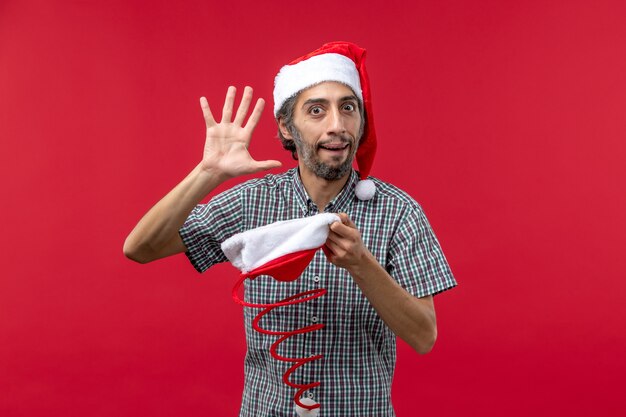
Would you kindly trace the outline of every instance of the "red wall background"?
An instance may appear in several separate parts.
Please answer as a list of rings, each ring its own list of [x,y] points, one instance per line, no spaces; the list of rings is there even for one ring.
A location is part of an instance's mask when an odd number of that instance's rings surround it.
[[[489,416],[616,415],[622,412],[626,370],[626,263],[624,259],[626,223],[626,4],[622,1],[331,1],[299,2],[151,1],[0,1],[0,156],[2,228],[0,282],[0,416],[234,416],[239,408],[245,347],[240,309],[229,297],[237,272],[226,264],[199,276],[182,256],[142,266],[124,259],[121,249],[124,239],[141,215],[198,163],[204,140],[204,125],[197,99],[203,94],[219,110],[228,84],[254,86],[258,95],[270,100],[274,75],[281,65],[329,40],[352,40],[368,49],[380,151],[372,173],[405,189],[424,206],[461,286],[436,298],[440,336],[433,352],[421,357],[401,343],[393,397],[399,416]],[[278,158],[291,167],[290,155],[280,147],[269,107],[253,139],[252,152],[259,159]]]

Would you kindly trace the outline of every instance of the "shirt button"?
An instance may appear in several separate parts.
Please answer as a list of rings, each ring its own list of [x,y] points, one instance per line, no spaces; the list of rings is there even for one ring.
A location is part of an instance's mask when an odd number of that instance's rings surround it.
[[[312,392],[308,392],[307,396],[309,396],[307,397],[311,399],[315,396],[314,395]]]
[[[318,319],[316,316],[313,316],[311,319],[311,320],[313,323],[317,323]]]
[[[317,283],[318,282],[320,281],[320,277],[318,276],[314,276],[313,279],[313,281]]]

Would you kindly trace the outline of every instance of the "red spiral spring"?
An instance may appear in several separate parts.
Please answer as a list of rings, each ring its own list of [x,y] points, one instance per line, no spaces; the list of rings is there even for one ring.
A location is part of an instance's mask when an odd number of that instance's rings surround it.
[[[270,354],[276,359],[281,361],[293,363],[283,376],[283,382],[289,386],[298,389],[294,397],[294,402],[299,406],[308,410],[319,408],[321,404],[308,405],[301,403],[300,398],[304,392],[320,385],[319,381],[306,384],[295,384],[289,380],[289,376],[298,368],[310,362],[323,358],[323,355],[316,355],[305,358],[291,358],[279,355],[276,350],[282,342],[295,335],[307,333],[322,329],[325,325],[320,323],[289,331],[273,331],[265,329],[259,326],[259,321],[267,314],[276,308],[306,302],[322,296],[326,294],[326,289],[316,289],[303,292],[286,298],[270,304],[259,304],[249,303],[241,299],[238,295],[239,288],[243,283],[247,277],[243,273],[241,279],[235,284],[232,294],[234,300],[243,306],[264,309],[253,319],[253,329],[261,333],[269,335],[280,336],[270,347]]]

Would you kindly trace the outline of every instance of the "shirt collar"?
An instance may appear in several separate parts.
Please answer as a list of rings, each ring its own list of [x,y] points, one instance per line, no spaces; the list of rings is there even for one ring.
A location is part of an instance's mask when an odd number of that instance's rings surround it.
[[[293,187],[295,199],[298,204],[301,208],[304,216],[308,216],[310,212],[311,207],[313,204],[311,199],[310,199],[302,182],[299,173],[298,168],[293,168],[291,171],[293,182]]]
[[[359,180],[359,174],[353,169],[352,169],[348,180],[338,195],[329,203],[328,207],[328,211],[337,213],[342,212],[347,212],[352,204],[356,197],[355,191],[356,185]]]
[[[325,209],[329,212],[346,212],[356,197],[354,189],[359,180],[359,174],[353,169],[352,169],[348,180],[341,191],[334,199],[330,201],[328,205]],[[298,168],[294,168],[292,174],[295,199],[300,206],[305,216],[311,215],[317,209],[309,196],[301,180],[299,173]]]

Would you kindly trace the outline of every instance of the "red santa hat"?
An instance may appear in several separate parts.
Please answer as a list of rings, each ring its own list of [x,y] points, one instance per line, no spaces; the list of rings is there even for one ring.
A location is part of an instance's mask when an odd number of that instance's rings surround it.
[[[297,279],[308,265],[314,256],[316,251],[321,248],[326,241],[329,233],[329,224],[340,220],[338,215],[331,213],[322,213],[314,216],[285,221],[280,221],[243,232],[235,235],[224,241],[221,246],[223,252],[230,262],[242,272],[242,278],[254,278],[260,275],[268,275],[282,281],[291,281]]]
[[[285,101],[294,95],[307,88],[326,81],[333,81],[342,83],[350,87],[363,103],[366,117],[364,129],[356,155],[357,162],[361,180],[357,185],[355,192],[358,198],[362,200],[369,200],[374,197],[376,188],[372,180],[367,179],[373,164],[377,144],[373,117],[370,86],[365,64],[366,50],[351,42],[330,42],[282,67],[275,79],[274,88],[274,113],[275,117]]]

